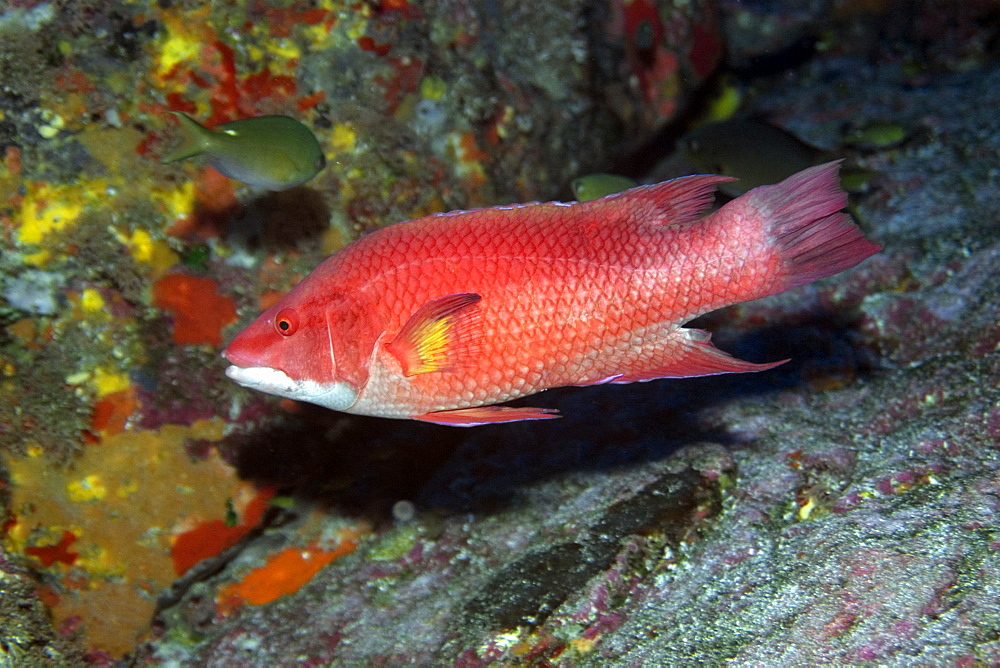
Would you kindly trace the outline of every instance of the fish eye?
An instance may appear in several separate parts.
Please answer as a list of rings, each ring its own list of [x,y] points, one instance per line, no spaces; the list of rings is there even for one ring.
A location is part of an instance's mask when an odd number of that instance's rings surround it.
[[[276,331],[283,336],[290,336],[295,333],[298,327],[298,317],[296,311],[291,308],[286,308],[279,311],[274,321]]]

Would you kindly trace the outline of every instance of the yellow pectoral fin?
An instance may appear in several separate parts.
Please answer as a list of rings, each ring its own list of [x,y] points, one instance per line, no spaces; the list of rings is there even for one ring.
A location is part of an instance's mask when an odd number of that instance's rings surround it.
[[[478,353],[481,335],[479,303],[481,299],[480,295],[472,293],[457,293],[429,301],[420,307],[410,318],[397,335],[387,346],[388,351],[396,357],[402,366],[403,374],[408,377],[418,374],[451,370],[469,363]]]

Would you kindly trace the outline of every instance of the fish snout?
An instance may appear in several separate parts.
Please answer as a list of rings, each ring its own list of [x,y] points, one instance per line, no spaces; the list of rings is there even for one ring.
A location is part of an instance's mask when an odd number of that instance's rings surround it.
[[[251,367],[258,366],[259,362],[249,352],[244,346],[234,345],[238,341],[234,341],[222,351],[221,356],[233,365],[240,367]]]

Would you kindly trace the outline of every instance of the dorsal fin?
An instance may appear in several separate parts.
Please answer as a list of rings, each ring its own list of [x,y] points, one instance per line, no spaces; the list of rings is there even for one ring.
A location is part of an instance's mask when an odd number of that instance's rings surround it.
[[[628,199],[632,219],[647,221],[654,225],[675,225],[693,222],[701,219],[713,201],[717,184],[737,180],[731,177],[716,175],[694,175],[674,179],[655,184],[641,186],[581,204],[596,209],[603,207],[612,207],[617,211],[621,211],[622,199]]]

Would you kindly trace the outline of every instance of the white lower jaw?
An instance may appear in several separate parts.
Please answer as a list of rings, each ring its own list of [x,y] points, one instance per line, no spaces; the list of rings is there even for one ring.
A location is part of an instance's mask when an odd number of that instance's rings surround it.
[[[346,410],[356,402],[359,392],[348,383],[344,382],[321,383],[308,380],[296,381],[282,371],[267,367],[239,367],[231,364],[225,371],[227,377],[244,387],[287,398],[319,405],[334,410]]]

